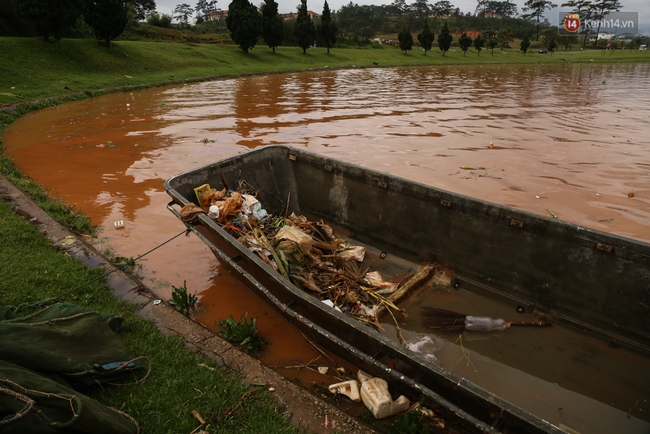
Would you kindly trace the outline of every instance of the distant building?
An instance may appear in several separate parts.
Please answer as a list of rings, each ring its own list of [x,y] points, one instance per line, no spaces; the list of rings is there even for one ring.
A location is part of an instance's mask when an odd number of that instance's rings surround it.
[[[488,11],[484,13],[485,18],[495,18],[500,19],[503,17],[502,14],[490,11]]]
[[[598,39],[609,40],[616,36],[616,35],[612,33],[600,32],[598,35]],[[592,38],[590,39],[595,40],[595,36]]]
[[[228,14],[228,10],[221,10],[215,11],[210,13],[207,18],[208,21],[221,21],[225,20]],[[285,14],[278,14],[284,20],[295,19],[298,17],[298,13],[289,13]],[[311,19],[320,18],[320,15],[312,11],[307,12]]]
[[[279,14],[282,19],[284,20],[297,19],[298,15],[297,11],[296,13]],[[312,20],[316,18],[320,18],[320,15],[312,11],[307,10],[308,15]]]
[[[228,10],[220,10],[218,11],[214,11],[209,14],[207,18],[208,21],[220,21],[225,20],[228,14]]]

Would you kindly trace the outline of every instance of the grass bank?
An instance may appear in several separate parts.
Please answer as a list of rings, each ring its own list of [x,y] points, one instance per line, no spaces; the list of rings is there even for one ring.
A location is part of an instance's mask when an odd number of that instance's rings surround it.
[[[109,50],[92,40],[80,40],[64,39],[55,44],[44,43],[38,39],[15,38],[0,38],[0,104],[18,104],[37,99],[61,95],[75,98],[77,92],[96,94],[98,90],[126,86],[148,86],[152,83],[172,83],[176,81],[235,76],[246,74],[275,73],[298,70],[326,68],[372,67],[459,64],[549,63],[578,62],[627,62],[650,61],[649,52],[633,51],[615,51],[557,52],[553,55],[530,52],[525,56],[518,50],[495,51],[483,50],[479,56],[473,50],[464,55],[457,47],[443,56],[437,48],[424,55],[421,50],[415,49],[405,54],[395,47],[381,45],[376,48],[333,48],[328,55],[324,48],[311,48],[305,54],[297,47],[278,47],[275,54],[267,46],[258,46],[246,54],[234,45],[119,41]]]
[[[148,379],[140,385],[96,389],[88,395],[107,405],[133,416],[145,433],[191,433],[199,424],[190,411],[197,410],[210,425],[203,428],[212,433],[262,432],[267,433],[298,433],[299,429],[292,425],[278,413],[268,393],[246,393],[255,388],[243,383],[237,374],[219,367],[216,361],[204,358],[189,351],[178,337],[162,334],[152,323],[141,318],[134,313],[137,306],[116,300],[101,278],[104,270],[87,267],[77,260],[56,250],[28,221],[13,212],[5,202],[0,202],[0,232],[2,239],[0,246],[0,301],[5,305],[17,306],[58,296],[86,282],[98,279],[64,297],[64,301],[124,317],[124,327],[119,335],[122,341],[139,356],[146,356],[152,361],[152,370]],[[230,408],[235,409],[226,417],[221,416]],[[18,315],[31,313],[23,309]]]

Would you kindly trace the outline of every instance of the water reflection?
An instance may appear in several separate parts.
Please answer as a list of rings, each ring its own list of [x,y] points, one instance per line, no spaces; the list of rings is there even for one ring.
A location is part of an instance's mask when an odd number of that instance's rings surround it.
[[[165,200],[161,181],[174,174],[258,146],[278,143],[297,146],[432,185],[548,216],[550,210],[561,219],[644,240],[650,240],[647,221],[650,216],[650,150],[646,122],[650,110],[649,65],[567,65],[539,65],[329,70],[211,82],[119,94],[81,101],[32,113],[7,129],[5,141],[9,154],[24,171],[92,216],[95,223],[102,225],[108,238],[133,237],[128,230],[119,236],[111,227],[113,220],[123,219],[140,228],[171,219],[160,205]],[[142,221],[142,214],[154,216],[152,221]]]

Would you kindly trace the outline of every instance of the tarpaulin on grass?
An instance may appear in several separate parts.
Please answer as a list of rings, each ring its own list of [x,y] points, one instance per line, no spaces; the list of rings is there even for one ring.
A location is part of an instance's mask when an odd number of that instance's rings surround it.
[[[115,335],[121,324],[121,318],[104,314],[71,304],[57,303],[28,316],[17,317],[9,310],[0,305],[0,431],[4,433],[59,433],[64,432],[129,434],[138,432],[137,424],[128,415],[105,406],[79,391],[98,384],[112,384],[138,381],[136,374],[144,367],[134,360],[134,356]]]

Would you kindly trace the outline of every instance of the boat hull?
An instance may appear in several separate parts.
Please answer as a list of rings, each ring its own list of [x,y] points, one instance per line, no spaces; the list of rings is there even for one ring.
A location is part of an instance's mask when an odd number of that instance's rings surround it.
[[[440,263],[455,273],[455,282],[470,290],[546,312],[556,321],[564,321],[625,344],[644,349],[650,347],[650,286],[650,245],[549,218],[463,196],[290,147],[269,146],[172,177],[164,185],[176,205],[183,206],[196,200],[194,188],[200,185],[235,187],[243,180],[258,189],[258,198],[267,209],[313,216],[344,229],[352,239],[415,263]],[[402,346],[373,329],[325,305],[289,282],[231,236],[206,215],[201,215],[197,223],[189,226],[212,250],[222,263],[231,268],[244,284],[268,302],[312,339],[372,374],[386,379],[391,387],[417,400],[423,395],[429,405],[461,432],[564,432],[549,423],[517,407]],[[390,369],[386,360],[401,360],[401,372]]]

